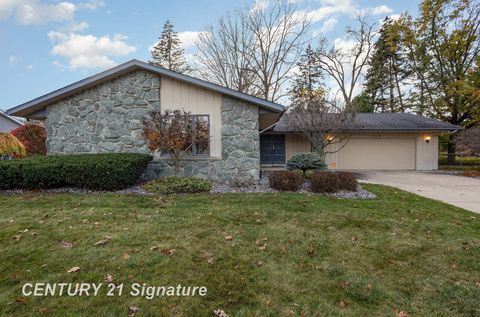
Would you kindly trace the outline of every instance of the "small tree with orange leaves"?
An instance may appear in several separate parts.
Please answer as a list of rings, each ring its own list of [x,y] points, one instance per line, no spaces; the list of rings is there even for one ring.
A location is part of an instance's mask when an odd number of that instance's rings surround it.
[[[143,122],[143,136],[146,140],[149,148],[152,152],[168,153],[173,160],[175,176],[179,174],[182,157],[191,150],[194,144],[204,146],[209,142],[209,130],[208,123],[200,121],[195,119],[190,112],[177,110],[165,110],[164,112],[158,111],[151,111],[148,116]]]

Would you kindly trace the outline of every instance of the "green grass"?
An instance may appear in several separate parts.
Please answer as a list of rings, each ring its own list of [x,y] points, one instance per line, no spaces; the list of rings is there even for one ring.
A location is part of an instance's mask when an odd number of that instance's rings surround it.
[[[474,166],[476,165],[466,165],[462,166],[456,165],[439,165],[439,170],[459,171],[475,170],[480,171],[480,165]]]
[[[34,194],[0,197],[0,313],[5,316],[127,316],[131,305],[140,309],[134,316],[213,316],[213,309],[222,309],[231,316],[395,316],[400,311],[406,311],[411,316],[480,316],[480,278],[480,216],[461,209],[391,188],[375,185],[364,185],[379,196],[376,200],[345,200],[301,194],[231,194],[219,195],[203,194],[165,197],[104,194]],[[22,297],[21,288],[25,282],[88,282],[101,283],[109,273],[127,288],[135,282],[158,286],[179,284],[208,287],[207,297],[172,298],[108,297],[103,294],[97,297]],[[63,240],[73,243],[74,248],[63,248],[59,243]],[[105,245],[93,246],[108,235],[112,237]],[[161,249],[176,249],[172,256],[163,255]],[[81,267],[78,273],[66,273],[73,266]],[[226,235],[233,235],[233,241],[225,241]],[[20,240],[12,239],[16,235],[23,235]],[[259,248],[266,242],[266,250]],[[340,302],[347,304],[342,310]]]

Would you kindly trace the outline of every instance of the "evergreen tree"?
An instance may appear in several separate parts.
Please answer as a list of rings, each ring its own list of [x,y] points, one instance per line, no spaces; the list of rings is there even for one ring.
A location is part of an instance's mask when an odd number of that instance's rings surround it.
[[[374,52],[369,60],[369,68],[365,77],[365,94],[372,103],[375,111],[380,112],[405,112],[408,107],[405,102],[404,93],[403,89],[405,89],[403,83],[408,74],[406,70],[406,63],[403,54],[401,53],[400,40],[398,34],[392,26],[392,19],[386,18],[380,30],[378,38],[374,45]]]
[[[186,61],[184,55],[184,51],[181,47],[181,42],[177,33],[173,30],[173,25],[168,19],[164,24],[162,32],[159,38],[159,42],[155,45],[151,51],[152,59],[148,62],[151,64],[162,67],[181,73],[188,73],[192,70]]]
[[[311,101],[315,99],[323,96],[324,90],[321,80],[324,78],[318,61],[318,54],[309,44],[297,64],[298,70],[293,80],[292,87],[290,91],[291,101],[292,105],[299,102]]]

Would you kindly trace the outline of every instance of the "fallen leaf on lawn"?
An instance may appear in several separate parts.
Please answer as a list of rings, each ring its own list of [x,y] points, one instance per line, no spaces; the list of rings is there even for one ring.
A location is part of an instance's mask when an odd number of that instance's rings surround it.
[[[348,281],[345,281],[341,282],[341,287],[344,289],[348,288],[349,284],[349,282]]]
[[[267,244],[263,244],[263,245],[258,248],[262,251],[265,251],[267,247]]]
[[[15,299],[15,302],[18,304],[26,304],[26,298],[24,297],[19,297]]]
[[[259,267],[263,265],[263,261],[258,261],[257,264],[258,268]]]
[[[152,252],[153,251],[156,250],[160,248],[158,245],[156,245],[149,248]]]
[[[313,257],[314,256],[316,252],[314,248],[309,248],[308,253],[309,256]]]
[[[454,263],[450,265],[451,270],[452,269],[456,269],[457,267],[458,266]]]
[[[372,284],[368,284],[367,287],[370,291],[373,287]]]
[[[130,258],[130,255],[128,253],[124,253],[123,256],[124,259],[126,260]]]
[[[73,243],[63,240],[60,242],[60,246],[64,248],[71,248],[73,247]]]
[[[24,233],[29,231],[29,229],[25,229],[21,232],[25,232]]]
[[[21,240],[22,239],[22,235],[14,235],[13,238],[15,241]]]
[[[287,251],[285,246],[282,246],[281,251],[280,249],[281,254],[286,254],[286,250]]]
[[[273,300],[264,300],[263,302],[265,306],[270,306],[272,301]]]
[[[80,267],[76,266],[71,268],[67,271],[67,273],[71,273],[78,272],[80,269]]]
[[[477,288],[480,288],[480,282],[476,282],[476,284],[475,284]]]
[[[33,231],[31,233],[32,237],[33,236],[37,235],[37,232]]]
[[[214,310],[213,313],[216,315],[214,316],[221,317],[229,317],[228,314],[226,314],[223,310],[219,309],[216,309],[218,310]]]
[[[339,305],[340,309],[344,309],[346,307],[346,303],[342,301],[340,301]]]
[[[129,311],[132,315],[138,312],[139,310],[140,309],[136,306],[130,306],[129,309]]]
[[[114,279],[114,277],[112,275],[108,274],[104,279],[105,282],[108,283],[112,283]]]
[[[109,242],[112,238],[111,236],[107,235],[105,238],[105,239],[97,241],[94,245],[95,246],[103,245]]]
[[[207,263],[209,264],[213,264],[214,262],[214,257],[211,257],[207,259]]]
[[[163,255],[167,256],[171,256],[175,253],[175,249],[171,249],[165,248],[166,249],[162,249],[161,252]]]
[[[100,222],[95,222],[94,225],[96,226],[100,225]]]
[[[352,237],[352,241],[357,241],[358,239],[358,237],[354,236]]]
[[[226,235],[225,237],[224,235],[224,239],[227,241],[231,241],[235,238],[234,237],[230,235]]]
[[[396,316],[399,317],[408,317],[408,313],[405,311],[400,311],[398,312],[397,312]]]

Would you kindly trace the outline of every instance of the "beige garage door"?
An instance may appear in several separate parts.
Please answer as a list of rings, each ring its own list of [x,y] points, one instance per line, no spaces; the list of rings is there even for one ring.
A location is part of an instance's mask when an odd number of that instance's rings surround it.
[[[338,152],[338,169],[390,169],[415,170],[415,157],[416,139],[350,139],[344,148]]]

